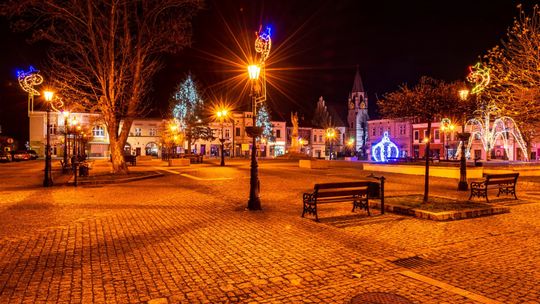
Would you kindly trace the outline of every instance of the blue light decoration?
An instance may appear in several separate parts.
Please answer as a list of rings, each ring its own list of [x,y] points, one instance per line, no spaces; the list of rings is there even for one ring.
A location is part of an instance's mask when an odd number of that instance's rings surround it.
[[[256,33],[257,37],[255,43],[255,48],[256,52],[261,54],[260,63],[261,65],[265,62],[269,55],[271,47],[271,27],[267,26],[263,31],[262,28]]]
[[[17,72],[17,77],[19,84],[24,91],[28,93],[28,115],[33,112],[34,96],[39,96],[40,92],[33,87],[43,84],[43,77],[38,73],[40,72],[31,65],[28,70],[29,71],[19,70]]]
[[[397,146],[391,141],[389,137],[388,132],[384,132],[383,137],[380,142],[373,146],[372,147],[372,157],[375,162],[387,162],[389,158],[395,158],[399,157],[399,150]]]

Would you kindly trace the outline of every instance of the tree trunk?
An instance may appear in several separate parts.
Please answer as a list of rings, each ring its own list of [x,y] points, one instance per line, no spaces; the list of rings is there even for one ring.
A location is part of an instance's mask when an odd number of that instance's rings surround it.
[[[428,202],[429,194],[429,170],[430,152],[431,130],[431,119],[429,119],[427,125],[427,133],[428,135],[426,144],[425,149],[425,173],[424,190],[424,194],[423,203],[427,203]]]
[[[125,163],[123,154],[124,150],[124,146],[125,144],[118,140],[117,136],[110,136],[111,164],[112,162],[112,172],[116,174],[127,174],[128,172],[127,164]]]

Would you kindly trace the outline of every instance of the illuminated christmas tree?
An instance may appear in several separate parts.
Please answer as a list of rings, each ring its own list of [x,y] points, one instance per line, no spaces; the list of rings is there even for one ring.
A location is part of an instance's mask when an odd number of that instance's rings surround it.
[[[273,141],[271,120],[268,108],[265,103],[264,103],[260,105],[257,112],[256,125],[262,128],[262,137],[264,137],[271,141]]]

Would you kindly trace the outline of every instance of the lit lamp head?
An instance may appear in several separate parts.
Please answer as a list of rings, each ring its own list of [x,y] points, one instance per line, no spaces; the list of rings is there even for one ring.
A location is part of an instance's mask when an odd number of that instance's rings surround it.
[[[249,78],[252,80],[256,80],[259,78],[260,72],[260,67],[257,65],[250,65],[248,66],[248,70]]]
[[[69,117],[70,113],[69,111],[65,110],[63,111],[62,112],[62,113],[65,119],[67,119]]]
[[[48,91],[44,91],[43,96],[44,94],[44,97],[47,102],[51,102],[53,98],[54,94],[54,92],[50,91],[46,90]]]
[[[465,89],[463,89],[459,91],[459,95],[460,99],[464,101],[465,100],[467,99],[469,94],[469,90]]]
[[[350,138],[348,142],[349,147],[350,146],[353,146],[354,142],[354,139],[352,138]]]

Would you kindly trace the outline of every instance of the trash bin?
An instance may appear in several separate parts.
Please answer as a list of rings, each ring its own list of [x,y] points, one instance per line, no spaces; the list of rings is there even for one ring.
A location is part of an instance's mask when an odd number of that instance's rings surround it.
[[[369,198],[380,198],[380,186],[379,182],[370,182],[368,185],[368,192]]]
[[[89,168],[87,164],[83,163],[81,163],[79,167],[79,176],[84,177],[88,176],[89,174]]]

